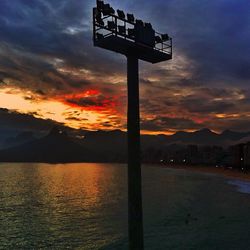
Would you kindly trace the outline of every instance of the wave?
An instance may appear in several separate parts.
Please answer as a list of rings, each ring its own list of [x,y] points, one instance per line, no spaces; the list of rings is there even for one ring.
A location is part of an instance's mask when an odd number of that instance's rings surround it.
[[[229,183],[228,184],[236,186],[237,190],[242,193],[245,193],[250,194],[250,182],[248,181],[235,180],[231,180],[227,182]]]

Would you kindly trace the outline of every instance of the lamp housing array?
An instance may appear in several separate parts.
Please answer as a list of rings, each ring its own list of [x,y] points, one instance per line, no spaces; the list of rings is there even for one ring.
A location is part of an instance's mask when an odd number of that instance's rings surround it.
[[[123,46],[128,47],[129,43],[133,43],[138,49],[150,50],[154,50],[163,53],[168,54],[172,59],[172,38],[167,34],[161,34],[157,32],[153,29],[152,24],[135,18],[133,14],[129,13],[125,14],[125,11],[118,9],[116,12],[113,7],[101,0],[97,0],[96,6],[93,10],[93,29],[94,33],[93,37],[95,46],[99,46],[102,40],[109,38],[111,43],[111,37],[113,37],[112,42],[114,42],[114,36],[117,42],[121,43],[121,39],[127,41],[127,44],[123,44]],[[115,51],[119,53],[125,54],[126,51],[119,51]]]

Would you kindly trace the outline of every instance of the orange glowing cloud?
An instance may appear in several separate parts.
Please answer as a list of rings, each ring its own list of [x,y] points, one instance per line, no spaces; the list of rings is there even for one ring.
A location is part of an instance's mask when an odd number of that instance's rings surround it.
[[[77,108],[81,110],[93,111],[98,112],[114,113],[116,109],[116,108],[119,104],[118,101],[118,97],[114,96],[109,96],[109,97],[101,93],[101,91],[96,89],[89,89],[79,93],[64,95],[58,97],[58,100],[67,105],[68,105],[73,108]]]
[[[79,105],[65,101],[71,98],[74,100],[79,101],[85,98],[96,98],[100,95],[100,91],[96,90],[88,90],[80,94],[75,94],[64,96],[64,98],[41,100],[37,99],[34,97],[27,98],[27,93],[24,92],[18,89],[4,88],[0,90],[0,107],[16,111],[23,114],[32,114],[35,118],[50,119],[56,121],[70,127],[79,129],[80,128],[88,129],[92,130],[101,129],[110,129],[119,128],[121,125],[119,119],[111,112],[101,112],[109,107],[110,111],[115,105],[115,102],[111,102],[104,100],[97,105],[97,104],[90,106],[82,107]]]

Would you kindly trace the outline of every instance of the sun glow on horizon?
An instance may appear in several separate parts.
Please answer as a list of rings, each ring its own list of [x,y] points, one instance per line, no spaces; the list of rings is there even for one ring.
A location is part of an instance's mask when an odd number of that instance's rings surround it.
[[[84,110],[80,108],[73,107],[57,100],[41,100],[33,98],[25,93],[15,89],[9,88],[0,89],[0,107],[15,111],[24,114],[32,114],[35,118],[48,119],[54,120],[54,121],[65,124],[67,126],[78,129],[80,128],[91,129],[96,129],[97,127],[101,127],[101,123],[109,122],[106,115],[99,112],[94,111],[90,110]],[[94,92],[90,92],[86,94],[91,94]]]

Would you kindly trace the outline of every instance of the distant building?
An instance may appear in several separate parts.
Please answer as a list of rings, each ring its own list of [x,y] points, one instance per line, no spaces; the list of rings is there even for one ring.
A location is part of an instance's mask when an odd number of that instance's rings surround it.
[[[245,144],[239,144],[231,147],[232,159],[232,167],[236,169],[243,170],[244,170],[245,164],[245,154],[246,154],[250,155],[247,151],[249,147],[244,147],[247,145]]]
[[[250,142],[248,142],[248,143],[244,145],[243,151],[244,155],[243,157],[244,163],[244,170],[247,171],[250,169]]]
[[[187,156],[186,154],[187,163],[192,164],[198,164],[200,162],[199,151],[198,146],[196,145],[188,145],[187,148]]]

